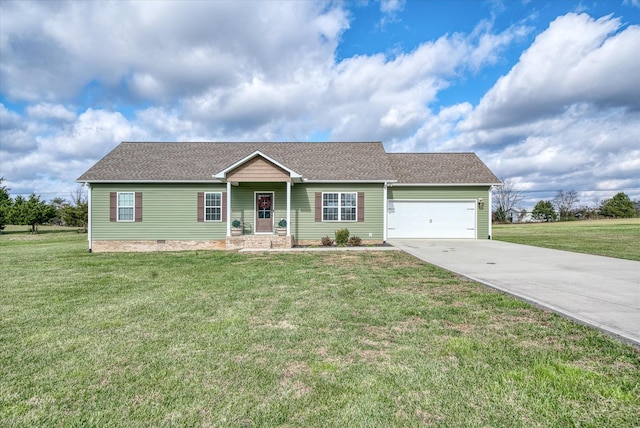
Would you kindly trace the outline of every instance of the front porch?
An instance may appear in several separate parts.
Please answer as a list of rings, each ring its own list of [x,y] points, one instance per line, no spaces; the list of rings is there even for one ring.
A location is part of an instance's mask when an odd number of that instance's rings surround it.
[[[253,249],[292,248],[295,241],[291,232],[291,196],[294,183],[303,181],[300,175],[257,151],[214,175],[220,182],[226,182],[225,206],[226,212],[224,216],[227,220],[227,229],[226,246],[227,250]]]
[[[261,234],[257,235],[251,235],[229,236],[226,239],[226,249],[229,250],[254,249],[288,249],[293,247],[295,241],[293,236],[289,235],[290,236],[268,235]]]

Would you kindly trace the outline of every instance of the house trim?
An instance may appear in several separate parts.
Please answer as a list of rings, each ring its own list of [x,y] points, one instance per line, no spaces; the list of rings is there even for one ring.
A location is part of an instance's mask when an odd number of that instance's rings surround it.
[[[475,186],[473,187],[482,186],[490,186],[499,185],[499,183],[399,183],[395,183],[389,184],[389,186],[396,187],[430,187],[462,187]]]
[[[395,183],[395,180],[313,180],[303,179],[303,183],[314,184],[340,184],[344,183],[363,184],[380,184]]]
[[[245,157],[219,172],[213,175],[213,177],[223,182],[226,182],[227,177],[226,177],[229,172],[241,166],[247,162],[258,156],[262,157],[263,159],[288,173],[291,179],[300,181],[302,180],[302,176],[293,170],[289,168],[258,150],[256,150],[251,154]]]

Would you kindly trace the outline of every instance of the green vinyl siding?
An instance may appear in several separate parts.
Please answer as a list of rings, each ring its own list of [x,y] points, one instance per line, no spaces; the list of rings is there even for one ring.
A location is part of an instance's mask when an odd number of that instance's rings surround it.
[[[91,187],[91,223],[93,240],[207,240],[226,239],[226,222],[211,221],[207,222],[197,222],[197,192],[226,192],[226,185],[218,183],[206,184],[97,184],[93,183]],[[110,192],[142,192],[142,212],[143,216],[141,222],[111,222],[109,214],[110,198]]]
[[[91,184],[92,240],[202,240],[225,239],[227,222],[197,222],[197,192],[227,192],[226,184]],[[383,184],[296,184],[291,187],[291,233],[299,240],[319,240],[326,235],[333,237],[336,229],[347,228],[352,236],[358,236],[364,239],[383,240]],[[242,221],[245,234],[253,234],[255,222],[255,192],[274,192],[274,229],[280,219],[287,217],[286,193],[286,183],[241,183],[231,187],[231,194],[226,196],[231,205],[231,214],[228,220],[238,219]],[[365,192],[365,213],[364,222],[315,222],[315,192]],[[109,218],[109,192],[142,192],[143,217],[141,222],[111,222]]]
[[[490,186],[444,186],[440,187],[418,186],[393,186],[388,188],[388,200],[477,200],[482,198],[484,202],[484,209],[476,209],[477,217],[477,239],[486,239],[489,234],[489,219],[491,214],[489,204],[490,193],[489,192]]]
[[[292,207],[291,217],[292,223],[292,233],[298,240],[317,240],[319,244],[321,239],[325,235],[333,238],[337,229],[345,228],[349,230],[351,236],[358,236],[363,239],[382,240],[384,227],[384,196],[382,184],[338,183],[317,184],[295,185],[292,189],[292,195],[291,199]],[[349,221],[335,221],[315,222],[315,192],[364,192],[365,212],[363,222]]]

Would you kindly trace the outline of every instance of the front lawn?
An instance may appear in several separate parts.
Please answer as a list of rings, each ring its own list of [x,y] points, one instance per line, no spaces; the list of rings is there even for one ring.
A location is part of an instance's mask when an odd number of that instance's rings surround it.
[[[619,258],[640,261],[640,218],[627,219],[576,221],[548,223],[500,224],[493,225],[493,239],[522,244]]]
[[[123,254],[87,254],[86,235],[73,232],[43,234],[37,237],[0,236],[0,419],[4,426],[373,426],[500,426],[507,427],[562,426],[630,427],[640,425],[640,352],[608,336],[446,272],[399,252],[348,252],[273,254],[206,252]]]

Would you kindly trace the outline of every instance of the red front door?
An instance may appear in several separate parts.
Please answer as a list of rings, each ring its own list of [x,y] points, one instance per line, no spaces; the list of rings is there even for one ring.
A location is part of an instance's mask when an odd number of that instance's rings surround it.
[[[256,233],[273,233],[273,193],[261,192],[263,193],[256,193],[256,225],[255,229]]]

